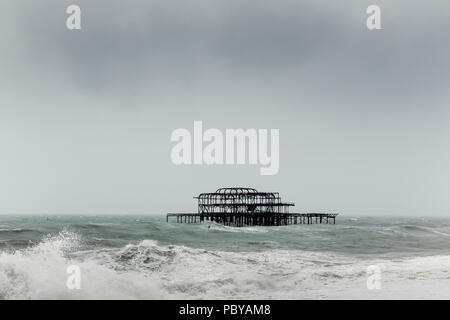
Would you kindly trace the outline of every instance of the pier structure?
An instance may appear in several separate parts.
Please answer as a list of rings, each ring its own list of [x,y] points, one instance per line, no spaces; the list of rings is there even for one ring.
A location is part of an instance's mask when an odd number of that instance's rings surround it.
[[[176,218],[176,223],[194,223],[208,221],[214,221],[229,226],[234,226],[238,227],[247,226],[276,226],[296,224],[335,224],[337,213],[290,213],[290,208],[296,204],[289,202],[282,202],[278,192],[260,192],[252,188],[219,188],[216,192],[208,193],[203,193],[193,198],[198,200],[198,209],[197,213],[168,213],[165,220],[168,222],[170,218]]]

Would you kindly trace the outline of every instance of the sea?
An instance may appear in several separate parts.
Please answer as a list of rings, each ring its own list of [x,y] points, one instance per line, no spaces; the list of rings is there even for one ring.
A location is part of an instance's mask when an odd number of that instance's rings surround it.
[[[294,225],[270,227],[231,227],[209,222],[190,224],[167,223],[164,215],[126,215],[118,216],[98,215],[29,215],[10,216],[0,215],[0,299],[450,299],[450,219],[425,217],[358,217],[338,216],[335,224]]]

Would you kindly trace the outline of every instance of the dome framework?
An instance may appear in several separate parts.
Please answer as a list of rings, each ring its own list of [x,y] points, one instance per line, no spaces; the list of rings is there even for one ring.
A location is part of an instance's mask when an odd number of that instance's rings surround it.
[[[198,199],[198,214],[211,213],[289,213],[289,207],[294,206],[294,203],[282,202],[278,192],[260,192],[253,188],[235,187],[231,188],[221,188],[212,193],[202,193],[198,196],[193,198]]]

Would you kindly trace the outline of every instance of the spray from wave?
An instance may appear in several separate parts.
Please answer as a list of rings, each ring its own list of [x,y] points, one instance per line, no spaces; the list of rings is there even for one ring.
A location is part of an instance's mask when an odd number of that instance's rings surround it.
[[[56,236],[46,238],[36,245],[27,249],[10,252],[4,252],[0,254],[0,299],[125,299],[160,298],[161,296],[155,293],[157,284],[155,280],[148,279],[142,274],[133,271],[119,272],[105,265],[99,264],[93,259],[78,259],[69,257],[81,246],[81,237],[73,232],[63,231]],[[69,290],[66,284],[69,275],[66,270],[72,265],[78,265],[82,271],[81,278],[82,290]]]
[[[419,257],[394,261],[389,260],[367,261],[346,256],[313,252],[274,249],[261,252],[236,252],[199,249],[170,245],[163,246],[152,240],[145,240],[137,244],[129,244],[120,248],[102,248],[83,250],[83,238],[74,232],[64,230],[57,235],[44,238],[41,242],[29,248],[0,254],[0,299],[213,299],[275,299],[376,297],[391,298],[409,298],[428,297],[432,291],[440,297],[450,297],[450,256]],[[370,291],[366,287],[367,266],[375,264],[380,267],[386,286],[378,294]],[[68,278],[67,267],[77,265],[81,271],[81,290],[69,290],[66,284]],[[407,286],[420,280],[421,287],[414,290]]]

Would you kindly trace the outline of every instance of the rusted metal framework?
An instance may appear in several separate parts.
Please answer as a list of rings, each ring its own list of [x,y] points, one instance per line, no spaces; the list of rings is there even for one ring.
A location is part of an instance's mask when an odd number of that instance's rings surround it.
[[[290,202],[282,202],[278,192],[260,192],[252,188],[232,187],[234,188],[221,188],[212,193],[202,193],[195,198],[198,202],[198,213],[168,213],[166,219],[169,220],[169,217],[176,217],[177,223],[193,223],[207,221],[213,221],[227,225],[239,226],[250,226],[254,225],[271,226],[276,226],[294,224],[335,223],[336,213],[290,213],[289,208],[295,205]]]
[[[259,192],[255,189],[251,188],[221,188],[212,193],[202,193],[198,196],[193,198],[198,199],[198,214],[219,213],[289,213],[289,207],[294,206],[294,203],[282,202],[278,192]]]

